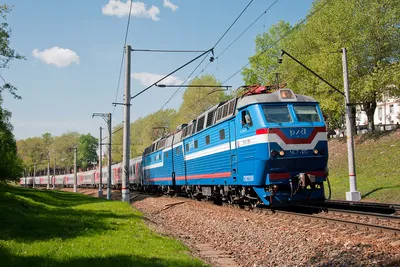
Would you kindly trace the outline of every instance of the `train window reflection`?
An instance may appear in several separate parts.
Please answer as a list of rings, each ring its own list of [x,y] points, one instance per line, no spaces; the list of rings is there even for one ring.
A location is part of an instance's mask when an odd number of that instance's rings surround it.
[[[298,105],[294,105],[294,110],[298,121],[301,122],[320,122],[321,120],[317,111],[316,106],[308,106]]]
[[[263,110],[266,120],[270,123],[275,123],[292,122],[292,118],[291,117],[287,106],[283,106],[263,106]]]

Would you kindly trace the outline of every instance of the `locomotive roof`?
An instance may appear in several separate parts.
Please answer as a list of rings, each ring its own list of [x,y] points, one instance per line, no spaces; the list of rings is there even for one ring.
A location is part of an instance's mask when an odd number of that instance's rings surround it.
[[[238,100],[236,108],[239,109],[246,106],[257,103],[277,103],[282,102],[280,103],[291,102],[312,102],[316,103],[317,101],[313,98],[309,96],[297,94],[294,94],[292,90],[287,88],[284,88],[268,94],[254,94],[245,96],[241,98],[238,98]],[[282,99],[281,96],[281,91],[285,91],[286,90],[290,90],[294,96],[294,98]]]

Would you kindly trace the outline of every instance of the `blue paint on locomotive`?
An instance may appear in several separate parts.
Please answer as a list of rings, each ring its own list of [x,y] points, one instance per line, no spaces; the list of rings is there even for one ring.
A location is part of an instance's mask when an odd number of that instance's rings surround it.
[[[143,155],[144,182],[148,185],[199,185],[204,186],[223,185],[251,186],[265,204],[280,204],[303,199],[324,199],[324,188],[318,190],[306,189],[294,195],[288,188],[300,173],[304,173],[313,178],[316,183],[322,183],[326,179],[325,169],[327,165],[328,153],[325,125],[322,114],[317,102],[282,102],[275,102],[249,103],[238,108],[235,115],[180,140],[180,134],[177,144],[171,144],[157,151]],[[281,190],[275,191],[274,186]]]

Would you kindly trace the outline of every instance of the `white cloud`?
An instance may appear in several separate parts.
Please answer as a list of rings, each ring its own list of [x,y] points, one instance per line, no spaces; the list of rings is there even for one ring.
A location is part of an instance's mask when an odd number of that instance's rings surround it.
[[[80,59],[78,55],[73,51],[69,49],[67,49],[61,48],[56,46],[49,49],[46,49],[42,51],[35,49],[32,51],[32,55],[36,58],[47,64],[52,64],[58,67],[64,67],[68,66],[74,62],[78,65],[80,63]]]
[[[175,5],[168,0],[164,0],[163,5],[164,7],[169,8],[174,12],[179,8],[177,5]]]
[[[124,3],[119,0],[109,0],[108,4],[102,7],[102,13],[105,15],[123,17],[129,14],[130,5],[130,1],[128,0]],[[150,18],[154,21],[158,21],[160,17],[156,17],[160,14],[159,8],[153,5],[147,9],[145,3],[137,1],[139,2],[132,2],[132,6],[131,13],[132,16]]]
[[[130,76],[135,79],[139,81],[142,85],[147,86],[151,85],[152,84],[165,76],[165,75],[158,74],[154,73],[140,72],[142,73],[134,73]],[[182,84],[182,82],[178,77],[172,76],[168,77],[159,83],[161,84],[174,85],[178,85]]]

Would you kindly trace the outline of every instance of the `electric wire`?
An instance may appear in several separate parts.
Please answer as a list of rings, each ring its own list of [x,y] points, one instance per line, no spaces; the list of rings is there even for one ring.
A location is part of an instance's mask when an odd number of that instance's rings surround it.
[[[258,21],[265,15],[279,0],[275,0],[265,11],[260,14],[260,16],[255,19],[242,33],[225,48],[222,52],[217,55],[215,59],[217,59],[224,53],[241,37]],[[206,70],[211,63],[210,61],[195,77],[195,78],[197,77]]]
[[[225,36],[234,25],[241,16],[244,13],[254,0],[251,0],[247,5],[242,11],[239,15],[229,27],[219,39],[213,47],[214,49],[219,43]]]
[[[129,30],[130,21],[131,15],[132,5],[133,1],[131,1],[130,6],[128,17],[124,41],[124,44],[122,54],[121,62],[120,66],[119,75],[117,86],[116,96],[115,97],[115,101],[113,102],[117,102],[120,85],[121,78],[123,65],[124,61],[125,45],[126,47],[127,38]],[[114,105],[112,114],[114,114],[116,105]]]

